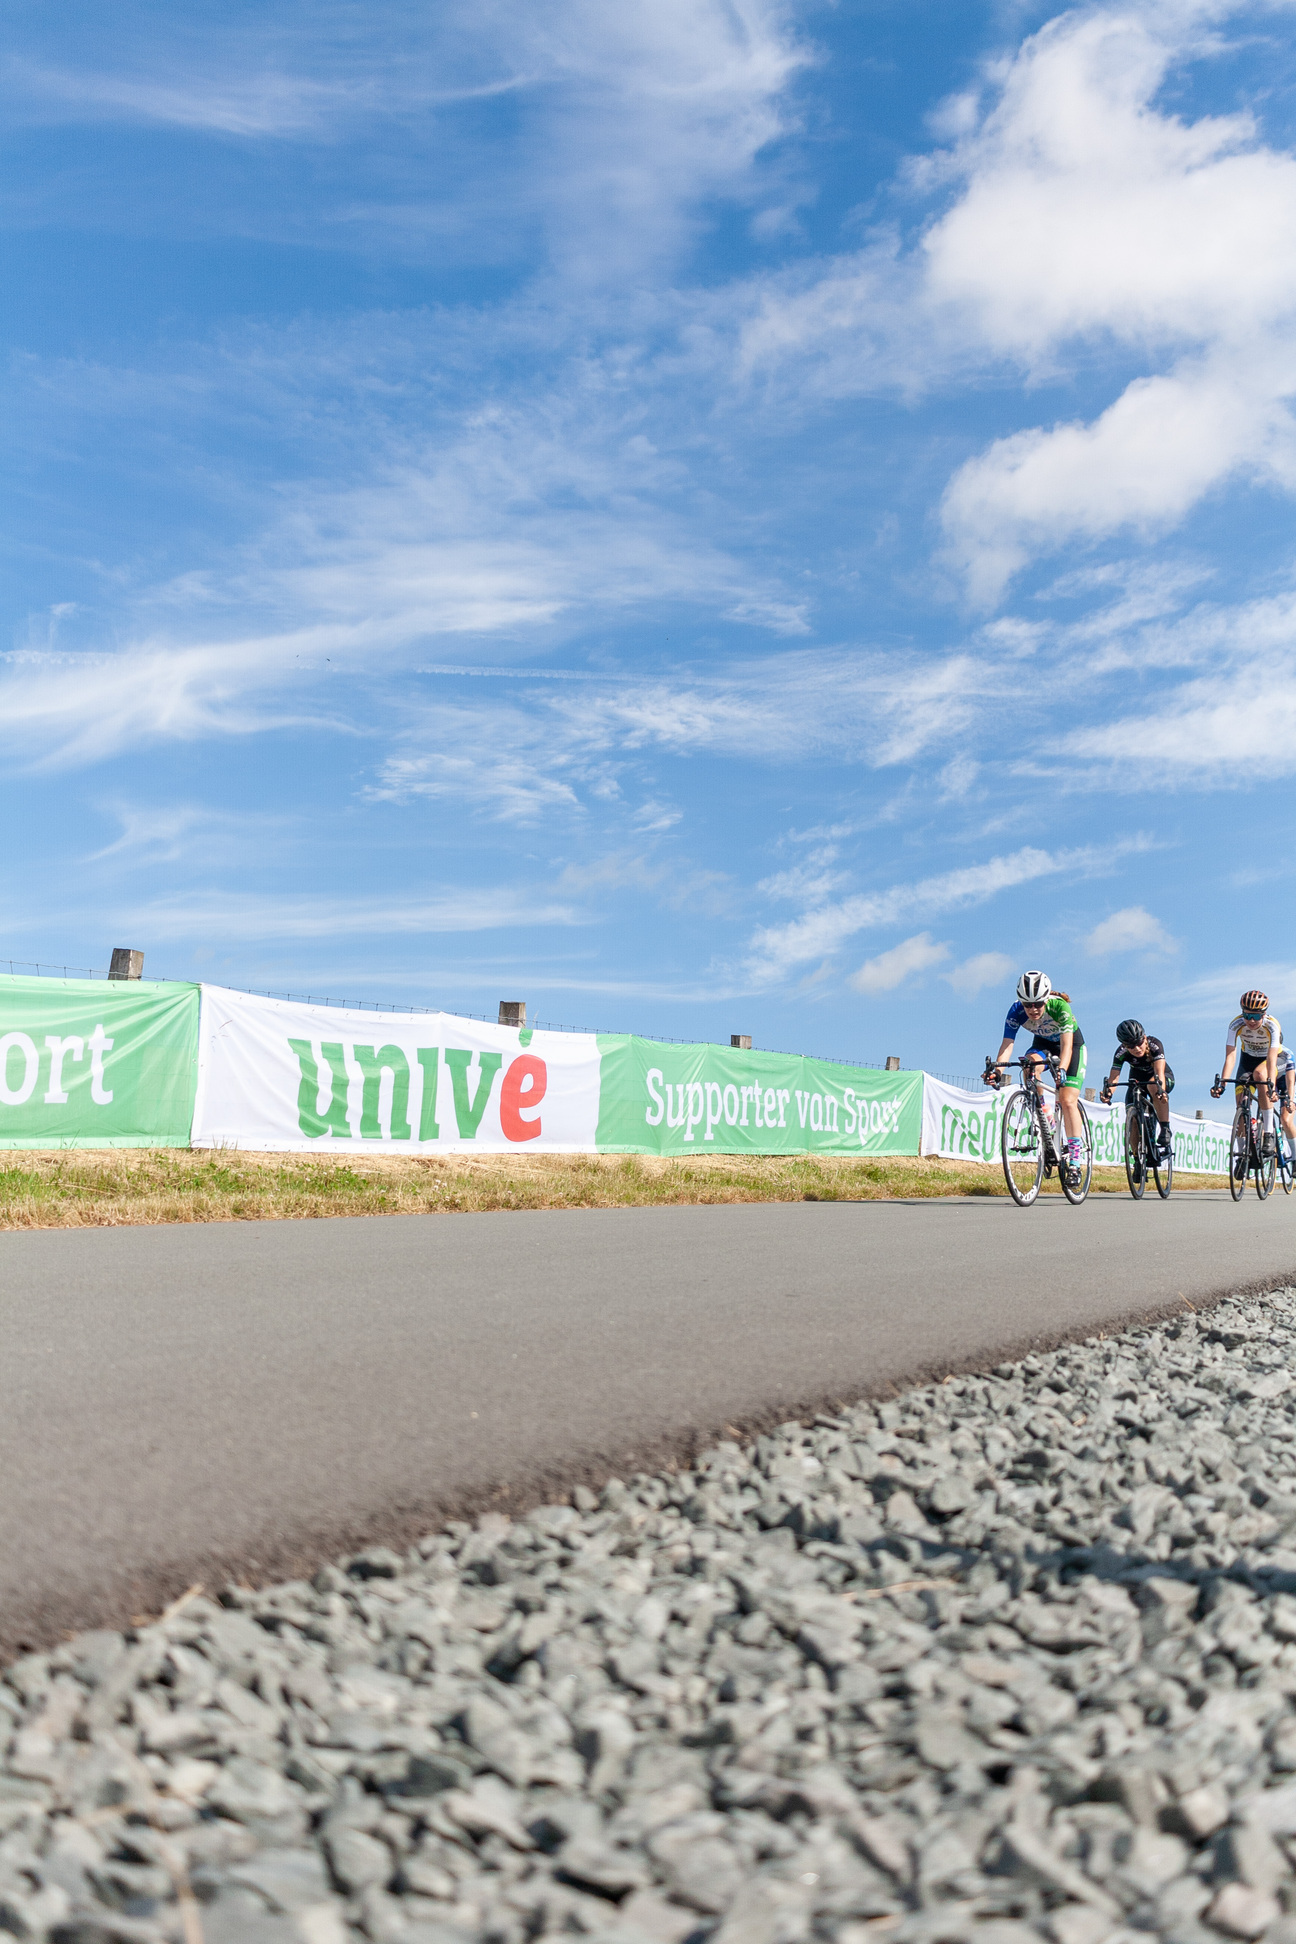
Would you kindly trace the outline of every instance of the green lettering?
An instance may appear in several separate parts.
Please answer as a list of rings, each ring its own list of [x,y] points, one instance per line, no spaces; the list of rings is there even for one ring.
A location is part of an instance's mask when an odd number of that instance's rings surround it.
[[[423,1072],[423,1086],[419,1138],[423,1141],[439,1139],[439,1127],[435,1117],[439,1070],[439,1048],[418,1048],[417,1058]]]
[[[330,1099],[325,1116],[320,1116],[317,1105],[320,1088],[319,1072],[310,1041],[290,1039],[289,1043],[298,1060],[301,1074],[298,1099],[299,1130],[306,1136],[317,1139],[331,1133],[343,1138],[351,1138],[347,1119],[347,1087],[345,1054],[341,1044],[323,1044],[322,1051],[329,1071]],[[341,1075],[340,1090],[337,1082]]]
[[[402,1049],[388,1043],[376,1051],[372,1046],[354,1046],[354,1055],[363,1075],[363,1091],[360,1130],[361,1138],[381,1138],[379,1115],[381,1077],[384,1070],[392,1073],[391,1139],[407,1139],[411,1138],[408,1110],[410,1076],[408,1062]]]
[[[496,1077],[502,1064],[502,1054],[482,1052],[479,1056],[479,1079],[475,1097],[470,1101],[468,1090],[468,1067],[473,1055],[469,1050],[447,1048],[444,1052],[445,1062],[451,1073],[454,1103],[459,1136],[463,1139],[475,1138]]]

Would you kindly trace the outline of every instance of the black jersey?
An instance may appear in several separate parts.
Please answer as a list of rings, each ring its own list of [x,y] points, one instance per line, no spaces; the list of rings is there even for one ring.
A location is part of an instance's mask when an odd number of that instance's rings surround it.
[[[1147,1052],[1136,1058],[1130,1048],[1118,1046],[1112,1061],[1112,1069],[1118,1072],[1125,1062],[1129,1062],[1130,1074],[1146,1080],[1153,1073],[1156,1060],[1166,1058],[1163,1043],[1157,1038],[1147,1035]]]

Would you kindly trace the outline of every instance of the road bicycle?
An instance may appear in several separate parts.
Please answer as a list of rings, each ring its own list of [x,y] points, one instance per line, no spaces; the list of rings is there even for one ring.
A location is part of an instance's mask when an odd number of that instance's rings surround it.
[[[1065,1160],[1066,1133],[1059,1108],[1052,1120],[1046,1115],[1041,1083],[1045,1064],[1057,1088],[1060,1068],[1056,1055],[1036,1053],[1022,1060],[993,1063],[987,1055],[983,1081],[992,1086],[996,1066],[1021,1068],[1021,1085],[1010,1093],[1004,1107],[1001,1129],[1001,1157],[1007,1189],[1018,1207],[1030,1206],[1037,1198],[1043,1182],[1056,1168],[1064,1196],[1074,1205],[1080,1205],[1088,1196],[1092,1179],[1093,1143],[1091,1124],[1083,1102],[1079,1103],[1083,1126],[1084,1157],[1082,1167],[1074,1171]]]
[[[1253,1077],[1231,1081],[1243,1098],[1238,1101],[1233,1122],[1230,1143],[1229,1187],[1234,1202],[1241,1201],[1249,1174],[1253,1173],[1256,1193],[1260,1200],[1266,1199],[1273,1188],[1277,1169],[1277,1153],[1263,1157],[1257,1098],[1257,1080]],[[1214,1085],[1217,1090],[1228,1084],[1217,1074]],[[1277,1128],[1276,1148],[1283,1141],[1280,1123]]]
[[[1160,1127],[1147,1086],[1142,1080],[1132,1078],[1113,1083],[1128,1088],[1124,1129],[1124,1162],[1130,1193],[1136,1201],[1143,1198],[1149,1171],[1152,1173],[1159,1196],[1164,1200],[1170,1196],[1173,1174],[1173,1148],[1164,1153],[1160,1146]]]

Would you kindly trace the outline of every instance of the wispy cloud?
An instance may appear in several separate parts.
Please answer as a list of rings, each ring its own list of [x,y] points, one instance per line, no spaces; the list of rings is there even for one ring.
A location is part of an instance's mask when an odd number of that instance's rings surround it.
[[[121,918],[144,934],[182,941],[239,939],[247,948],[263,941],[302,939],[331,940],[357,934],[399,937],[515,929],[521,925],[540,927],[577,925],[588,921],[572,903],[537,897],[533,889],[501,886],[491,889],[451,888],[440,894],[388,899],[318,895],[259,895],[213,892],[190,898],[160,899],[139,905]]]
[[[760,928],[753,936],[747,970],[757,984],[774,982],[807,962],[821,960],[859,932],[922,916],[943,914],[985,902],[1002,891],[1055,875],[1095,875],[1111,868],[1117,860],[1145,843],[1135,838],[1107,847],[1081,847],[1050,853],[1029,845],[1013,853],[875,893],[863,894],[819,908],[784,926]]]

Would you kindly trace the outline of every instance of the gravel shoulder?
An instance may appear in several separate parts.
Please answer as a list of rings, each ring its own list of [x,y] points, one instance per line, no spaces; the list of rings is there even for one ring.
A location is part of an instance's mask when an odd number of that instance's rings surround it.
[[[0,1229],[100,1226],[567,1208],[632,1207],[772,1201],[1007,1196],[1000,1168],[945,1159],[699,1156],[684,1161],[632,1156],[460,1156],[448,1157],[271,1155],[164,1149],[9,1153],[0,1169]],[[1127,1194],[1121,1171],[1101,1170],[1095,1174],[1094,1195]],[[1218,1177],[1182,1175],[1175,1180],[1179,1194],[1219,1188]],[[1043,1192],[1058,1195],[1055,1180]]]
[[[611,1480],[525,1514],[453,1524],[402,1552],[374,1548],[292,1583],[187,1597],[161,1619],[80,1636],[9,1667],[0,1687],[0,1927],[51,1944],[513,1944],[560,1935],[626,1944],[868,1944],[1096,1944],[1296,1937],[1296,1290],[1289,1287],[1055,1351],[710,1447],[686,1468]]]

